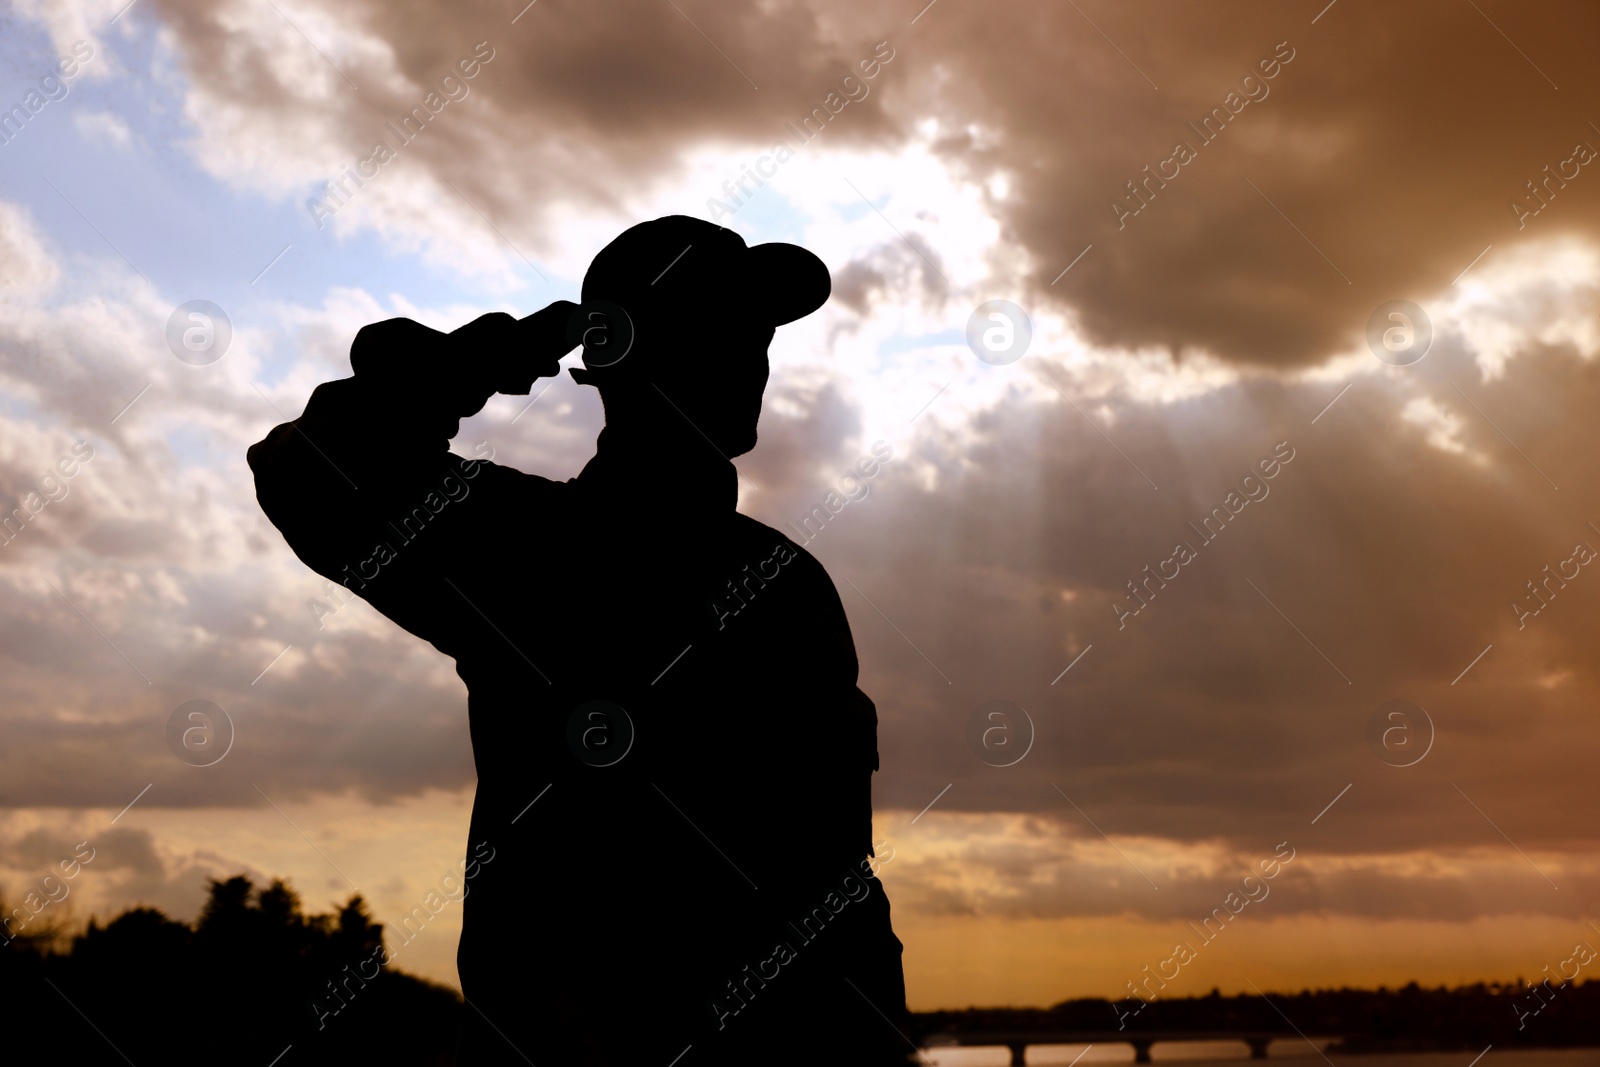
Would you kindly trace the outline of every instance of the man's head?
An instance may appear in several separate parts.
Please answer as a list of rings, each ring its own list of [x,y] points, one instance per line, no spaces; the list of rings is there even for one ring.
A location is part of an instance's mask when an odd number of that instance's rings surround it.
[[[574,336],[583,338],[585,367],[572,369],[574,380],[598,387],[606,404],[608,425],[645,432],[655,425],[678,430],[685,421],[730,458],[754,447],[762,395],[768,376],[767,349],[777,327],[811,313],[826,301],[832,285],[825,265],[801,247],[777,242],[750,247],[733,231],[688,216],[670,216],[632,226],[607,245],[592,261],[583,283],[583,307],[574,319]]]

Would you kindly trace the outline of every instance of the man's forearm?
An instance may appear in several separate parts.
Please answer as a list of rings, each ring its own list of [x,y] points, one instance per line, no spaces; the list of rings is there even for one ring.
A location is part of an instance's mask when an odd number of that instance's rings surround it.
[[[495,391],[526,392],[535,378],[558,372],[569,305],[558,303],[522,321],[503,314],[487,315],[448,335],[404,318],[391,319],[362,328],[351,347],[352,376],[319,385],[299,418],[275,428],[247,454],[263,509],[304,562],[334,580],[348,558],[369,552],[389,521],[422,505],[464,462],[448,450],[462,419],[478,412]]]

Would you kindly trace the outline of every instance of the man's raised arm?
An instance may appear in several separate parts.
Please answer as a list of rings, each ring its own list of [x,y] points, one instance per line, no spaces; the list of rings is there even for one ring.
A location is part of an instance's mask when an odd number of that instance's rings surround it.
[[[247,452],[261,507],[301,560],[320,574],[362,596],[397,623],[449,653],[478,626],[459,591],[473,562],[472,534],[507,506],[502,497],[516,475],[484,461],[464,459],[448,451],[461,419],[478,412],[494,392],[526,394],[536,378],[557,374],[573,304],[561,300],[523,320],[495,312],[447,335],[401,317],[363,327],[350,347],[353,376],[319,385],[299,418],[278,426]]]

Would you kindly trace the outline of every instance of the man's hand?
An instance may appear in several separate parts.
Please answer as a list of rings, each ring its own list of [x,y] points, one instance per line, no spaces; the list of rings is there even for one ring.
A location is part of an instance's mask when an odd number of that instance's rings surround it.
[[[452,348],[463,356],[486,361],[491,368],[491,383],[497,392],[518,395],[528,394],[536,378],[556,376],[560,369],[560,359],[574,347],[567,340],[567,323],[578,305],[560,299],[520,321],[505,313],[488,313],[447,335]]]

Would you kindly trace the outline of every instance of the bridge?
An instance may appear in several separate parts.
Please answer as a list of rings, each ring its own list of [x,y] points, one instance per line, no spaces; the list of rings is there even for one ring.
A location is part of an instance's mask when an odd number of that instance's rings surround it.
[[[1249,1046],[1251,1059],[1266,1059],[1269,1044],[1274,1040],[1292,1036],[1280,1032],[1207,1030],[1203,1031],[1100,1031],[1033,1029],[980,1029],[948,1028],[926,1032],[921,1043],[926,1048],[945,1046],[1005,1046],[1011,1050],[1011,1065],[1018,1067],[1025,1064],[1025,1051],[1031,1045],[1094,1045],[1124,1043],[1133,1046],[1136,1064],[1151,1064],[1150,1049],[1156,1042],[1239,1041]]]

